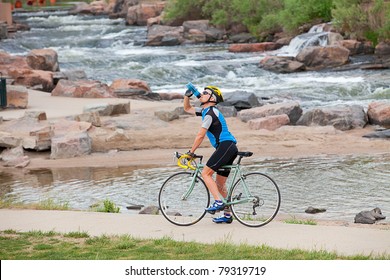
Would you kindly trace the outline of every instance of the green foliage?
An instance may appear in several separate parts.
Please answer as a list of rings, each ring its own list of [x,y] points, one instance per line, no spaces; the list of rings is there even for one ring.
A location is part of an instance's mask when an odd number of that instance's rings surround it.
[[[291,32],[295,30],[300,26],[306,23],[310,23],[314,21],[319,20],[323,22],[331,21],[331,12],[332,0],[284,0],[284,9],[280,11],[279,15],[279,19],[281,24],[286,30]]]
[[[168,20],[183,19],[200,19],[201,12],[202,8],[207,1],[199,0],[200,1],[186,0],[169,0],[166,6],[164,18]],[[199,18],[194,18],[194,17],[198,17]]]
[[[118,213],[120,212],[120,208],[116,206],[114,202],[110,201],[109,199],[105,199],[102,203],[98,203],[97,205],[94,205],[91,207],[93,211],[100,212],[114,213]]]
[[[379,40],[383,40],[390,39],[390,2],[382,0],[333,0],[334,8],[332,11],[333,21],[336,27],[351,38],[362,39],[366,39],[371,40],[375,46]]]
[[[339,31],[352,38],[371,40],[375,45],[378,41],[390,39],[390,1],[386,0],[200,0],[196,1],[192,0],[169,0],[166,10],[166,18],[173,19],[209,19],[211,23],[220,27],[228,28],[235,24],[242,24],[255,36],[259,38],[265,38],[264,34],[272,34],[283,30],[293,34],[298,32],[298,28],[305,24],[315,24],[321,22],[328,22],[332,21]]]

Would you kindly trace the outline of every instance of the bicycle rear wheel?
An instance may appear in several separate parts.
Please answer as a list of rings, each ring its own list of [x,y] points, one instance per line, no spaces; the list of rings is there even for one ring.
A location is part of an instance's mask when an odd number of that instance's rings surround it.
[[[194,178],[194,174],[187,172],[180,172],[169,177],[163,184],[160,190],[158,199],[160,209],[164,217],[170,222],[176,225],[183,226],[188,226],[196,223],[202,219],[206,213],[205,210],[210,204],[210,198],[209,191],[204,182],[200,177],[196,177],[193,189],[191,191],[191,184]]]
[[[245,174],[243,178],[247,187],[246,188],[242,179],[238,180],[233,187],[231,197],[230,199],[233,204],[231,205],[231,209],[234,216],[240,223],[250,227],[259,227],[267,224],[274,219],[280,208],[281,197],[279,189],[277,185],[273,179],[266,175],[258,172]]]

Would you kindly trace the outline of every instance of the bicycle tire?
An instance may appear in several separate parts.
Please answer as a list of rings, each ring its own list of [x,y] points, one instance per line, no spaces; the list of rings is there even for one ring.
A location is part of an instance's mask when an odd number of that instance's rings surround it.
[[[189,172],[179,172],[169,177],[163,184],[160,190],[158,198],[160,210],[165,218],[172,223],[179,226],[187,226],[192,225],[200,221],[206,214],[205,210],[210,204],[210,196],[209,191],[204,182],[199,176],[197,176],[194,188],[185,200],[181,198],[188,190],[191,184],[194,174]]]
[[[244,175],[243,178],[252,197],[247,197],[241,177],[234,185],[230,197],[230,201],[232,202],[231,209],[234,217],[243,225],[251,227],[260,227],[266,225],[274,219],[278,212],[280,207],[281,199],[280,191],[275,181],[269,176],[259,172],[255,172]],[[234,202],[238,202],[240,200],[244,202],[235,204]],[[245,199],[249,199],[245,203]]]

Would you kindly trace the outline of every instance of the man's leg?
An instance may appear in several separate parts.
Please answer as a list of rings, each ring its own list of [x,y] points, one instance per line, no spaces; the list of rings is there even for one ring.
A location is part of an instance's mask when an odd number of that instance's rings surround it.
[[[207,166],[204,166],[204,168],[202,172],[202,177],[206,184],[210,192],[215,200],[220,200],[219,192],[218,189],[217,184],[212,177],[213,173],[214,175],[214,170],[213,170]]]

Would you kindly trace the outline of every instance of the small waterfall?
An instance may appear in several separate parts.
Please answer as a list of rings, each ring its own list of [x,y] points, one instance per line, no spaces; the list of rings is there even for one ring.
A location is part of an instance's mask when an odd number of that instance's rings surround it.
[[[301,34],[293,38],[288,46],[285,46],[276,52],[278,56],[289,56],[293,57],[297,56],[299,52],[303,49],[307,47],[316,46],[324,46],[328,45],[328,36],[329,32],[323,32],[323,25],[315,25],[310,29],[308,33]]]

